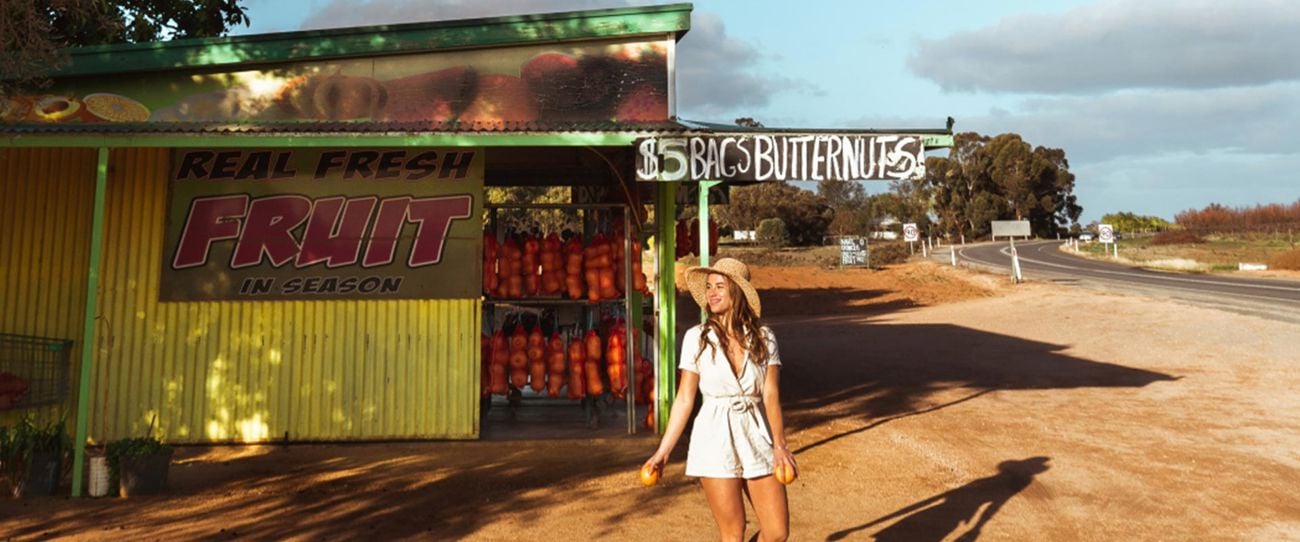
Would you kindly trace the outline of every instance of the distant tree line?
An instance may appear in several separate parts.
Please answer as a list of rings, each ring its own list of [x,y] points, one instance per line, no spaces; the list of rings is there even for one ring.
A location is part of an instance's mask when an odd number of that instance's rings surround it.
[[[1082,210],[1073,192],[1075,177],[1069,170],[1069,164],[1064,150],[1039,146],[1033,147],[1016,133],[1006,133],[991,137],[972,132],[964,132],[954,136],[954,146],[948,157],[931,157],[926,160],[926,177],[910,189],[914,198],[929,199],[937,233],[970,238],[988,235],[992,220],[1028,220],[1035,235],[1049,236],[1064,232],[1077,222]]]
[[[1101,218],[1100,223],[1112,225],[1117,231],[1129,233],[1151,233],[1167,231],[1174,225],[1161,217],[1145,215],[1139,215],[1129,212],[1119,212],[1117,213],[1108,213]]]
[[[1250,207],[1229,207],[1215,203],[1200,210],[1187,210],[1175,215],[1175,221],[1180,227],[1200,233],[1259,232],[1282,232],[1300,228],[1300,198],[1296,201],[1288,204],[1275,203],[1271,204],[1261,204]]]

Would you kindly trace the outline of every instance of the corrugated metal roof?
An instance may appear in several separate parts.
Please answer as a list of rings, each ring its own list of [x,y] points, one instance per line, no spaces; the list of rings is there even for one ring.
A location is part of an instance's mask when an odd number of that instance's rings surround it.
[[[592,133],[709,135],[714,134],[862,134],[925,134],[946,135],[952,133],[945,129],[894,129],[750,127],[680,119],[659,121],[533,121],[461,122],[457,121],[383,122],[332,121],[267,123],[209,122],[80,123],[0,123],[0,137],[7,135],[89,135],[162,134],[199,134],[208,135],[231,134],[303,135],[322,134],[365,134],[382,135],[433,134],[519,134]]]
[[[330,122],[254,123],[183,122],[106,123],[0,123],[0,137],[7,135],[108,135],[137,134],[259,134],[282,135],[314,134],[494,134],[591,133],[682,133],[691,131],[689,127],[679,122],[669,120],[644,122],[610,121],[552,121],[448,122]]]

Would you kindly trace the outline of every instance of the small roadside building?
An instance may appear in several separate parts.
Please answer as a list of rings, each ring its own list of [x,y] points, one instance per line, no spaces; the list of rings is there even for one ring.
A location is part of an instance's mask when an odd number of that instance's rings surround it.
[[[657,282],[634,289],[637,245],[653,237],[650,255],[673,255],[678,188],[722,183],[827,178],[870,180],[910,178],[923,171],[925,149],[952,145],[949,130],[771,130],[689,122],[676,119],[674,64],[678,41],[690,28],[691,4],[673,5],[355,28],[74,49],[50,88],[0,99],[0,335],[56,339],[36,346],[0,348],[0,371],[22,381],[25,392],[0,401],[0,425],[29,408],[67,413],[77,427],[74,494],[79,492],[83,444],[152,433],[173,443],[479,438],[493,376],[491,336],[526,320],[568,342],[597,327],[606,346],[615,328],[627,353],[622,372],[600,372],[626,410],[627,430],[665,419],[675,386],[674,296],[673,258],[647,258]],[[507,206],[485,200],[492,187],[569,187],[570,201],[514,210],[571,213],[575,225],[560,234],[590,246],[596,236],[619,240],[612,252],[624,258],[614,294],[586,299],[539,293],[517,295],[488,285],[507,275],[497,246],[548,233],[509,230],[496,216]],[[636,406],[637,378],[654,378],[654,403]],[[650,359],[650,374],[628,370],[641,356]],[[61,367],[34,369],[52,351]],[[545,261],[532,265],[533,280],[545,279]],[[535,387],[524,399],[547,400]]]

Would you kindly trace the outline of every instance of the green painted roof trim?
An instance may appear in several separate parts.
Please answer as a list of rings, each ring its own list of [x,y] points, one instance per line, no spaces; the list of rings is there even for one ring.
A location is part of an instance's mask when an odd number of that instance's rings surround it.
[[[68,49],[72,61],[51,74],[56,78],[104,74],[226,67],[239,64],[262,64],[331,58],[420,52],[637,36],[671,34],[678,38],[690,29],[691,3],[667,5],[388,25],[132,44],[109,45]]]
[[[284,136],[261,136],[245,134],[195,135],[62,135],[27,135],[0,138],[0,148],[200,148],[207,147],[240,148],[335,147],[504,147],[519,146],[562,147],[585,146],[631,146],[636,139],[645,137],[646,133],[604,133],[583,132],[577,133],[529,134],[439,134],[383,135],[366,134],[346,135],[333,134],[325,135],[300,134]]]

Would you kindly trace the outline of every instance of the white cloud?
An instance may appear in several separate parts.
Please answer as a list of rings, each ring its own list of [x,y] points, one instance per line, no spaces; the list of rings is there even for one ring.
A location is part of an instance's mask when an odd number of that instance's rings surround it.
[[[1288,136],[1300,122],[1300,83],[1279,83],[1261,87],[1232,88],[1200,91],[1178,90],[1126,91],[1095,97],[1036,98],[1025,101],[1012,112],[991,112],[986,116],[958,119],[958,130],[994,134],[1006,132],[1019,133],[1032,143],[1064,148],[1072,161],[1102,161],[1122,156],[1155,155],[1174,152],[1201,153],[1216,151],[1243,153],[1289,154],[1300,152]]]
[[[750,44],[728,35],[721,17],[711,13],[694,13],[690,32],[681,40],[677,60],[678,110],[683,117],[705,120],[717,120],[717,115],[758,116],[758,110],[767,105],[775,94],[791,91],[803,91],[816,95],[820,90],[810,84],[760,70],[760,65],[767,58],[766,54]]]
[[[919,76],[937,82],[944,90],[1047,93],[1091,93],[1128,88],[1180,88],[1199,89],[1262,84],[1300,79],[1300,2],[1289,0],[1249,0],[1229,2],[1218,0],[1108,0],[1057,15],[1010,16],[991,26],[934,40],[920,40],[908,61],[909,68]]]

